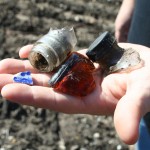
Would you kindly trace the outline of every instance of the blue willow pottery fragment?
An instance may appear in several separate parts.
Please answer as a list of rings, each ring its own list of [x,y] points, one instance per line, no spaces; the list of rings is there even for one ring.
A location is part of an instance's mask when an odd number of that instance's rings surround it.
[[[31,72],[29,71],[24,71],[26,72],[21,72],[16,74],[15,76],[14,74],[13,81],[17,83],[21,83],[31,85],[33,85],[33,81],[31,76]]]

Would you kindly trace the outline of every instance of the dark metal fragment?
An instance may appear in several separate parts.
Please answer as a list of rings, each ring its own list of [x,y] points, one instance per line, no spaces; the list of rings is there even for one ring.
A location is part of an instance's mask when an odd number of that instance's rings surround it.
[[[95,40],[90,46],[86,53],[87,56],[94,62],[99,63],[101,67],[105,72],[107,74],[124,70],[130,67],[130,68],[135,66],[139,64],[141,61],[139,53],[135,50],[131,48],[125,49],[119,47],[114,37],[107,31],[106,31]]]

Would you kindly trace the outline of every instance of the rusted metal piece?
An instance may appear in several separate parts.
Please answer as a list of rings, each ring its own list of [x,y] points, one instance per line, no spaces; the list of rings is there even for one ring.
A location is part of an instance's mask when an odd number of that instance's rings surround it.
[[[45,35],[38,40],[34,45],[29,55],[29,60],[32,66],[37,69],[41,72],[50,72],[56,68],[66,59],[70,52],[72,52],[77,42],[75,34],[73,28],[64,28],[60,29],[56,29],[52,30],[52,29]]]

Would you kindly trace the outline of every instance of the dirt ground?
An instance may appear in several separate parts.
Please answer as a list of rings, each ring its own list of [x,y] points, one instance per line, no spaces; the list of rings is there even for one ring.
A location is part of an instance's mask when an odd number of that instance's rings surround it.
[[[18,50],[24,45],[34,43],[42,35],[48,32],[49,28],[61,28],[65,26],[73,26],[78,40],[76,49],[87,48],[94,39],[101,33],[106,30],[114,33],[114,21],[121,3],[121,0],[0,0],[0,59],[11,57],[14,58],[18,58]],[[39,108],[35,108],[27,106],[21,106],[7,101],[0,97],[0,150],[129,150],[129,147],[121,142],[118,137],[114,128],[113,117],[84,115],[68,115]]]

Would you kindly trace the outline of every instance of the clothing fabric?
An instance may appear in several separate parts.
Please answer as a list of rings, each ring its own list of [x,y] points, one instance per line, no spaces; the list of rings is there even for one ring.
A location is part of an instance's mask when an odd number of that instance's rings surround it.
[[[149,47],[150,47],[150,0],[135,0],[135,6],[133,15],[130,28],[128,38],[128,42],[132,43],[139,44]]]
[[[150,134],[148,132],[147,128],[145,124],[145,121],[142,119],[140,123],[139,133],[140,133],[139,139],[137,143],[136,144],[136,150],[150,150]]]

